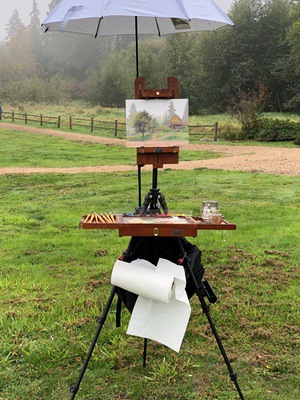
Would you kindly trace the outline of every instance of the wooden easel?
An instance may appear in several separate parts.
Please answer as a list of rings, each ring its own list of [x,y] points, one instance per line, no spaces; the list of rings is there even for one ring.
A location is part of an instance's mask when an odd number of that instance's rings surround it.
[[[167,79],[168,85],[167,89],[146,89],[145,78],[141,77],[137,77],[135,81],[135,99],[172,99],[170,98],[178,99],[178,79],[175,77],[168,77]]]

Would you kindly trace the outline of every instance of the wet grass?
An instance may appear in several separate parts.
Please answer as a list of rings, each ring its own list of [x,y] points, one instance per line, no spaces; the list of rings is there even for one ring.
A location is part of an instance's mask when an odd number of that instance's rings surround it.
[[[95,320],[105,305],[110,289],[110,272],[115,261],[128,244],[129,238],[119,238],[116,231],[86,231],[77,229],[81,216],[87,212],[132,211],[136,205],[136,173],[115,173],[113,180],[109,174],[54,175],[46,174],[25,176],[11,175],[1,177],[0,223],[1,239],[1,301],[1,370],[0,375],[1,399],[58,399],[69,398],[68,388],[76,379],[97,325]],[[205,199],[217,199],[227,219],[237,223],[237,231],[200,231],[197,238],[189,239],[202,249],[206,275],[218,296],[218,302],[211,307],[211,312],[233,366],[239,374],[239,381],[246,399],[296,399],[299,395],[297,372],[299,365],[298,343],[299,303],[298,291],[299,277],[299,178],[271,175],[206,170],[174,171],[168,169],[159,173],[159,182],[170,208],[190,209],[198,215],[201,201]],[[142,340],[125,335],[129,314],[124,311],[122,317],[122,327],[116,330],[114,306],[109,315],[79,392],[78,399],[194,399],[234,399],[238,398],[205,317],[197,300],[192,297],[192,315],[181,351],[177,354],[154,342],[150,342],[147,369],[142,368]],[[151,184],[151,173],[145,173],[143,183],[145,192]]]
[[[115,261],[128,244],[129,238],[120,238],[116,230],[96,231],[79,229],[78,225],[82,215],[90,212],[133,211],[137,203],[137,177],[135,171],[126,173],[65,175],[61,174],[6,175],[0,177],[0,232],[1,236],[0,257],[0,321],[1,341],[0,400],[53,400],[69,398],[69,386],[75,382],[97,326],[95,319],[102,311],[110,291],[110,274]],[[239,383],[247,400],[262,399],[288,400],[300,397],[297,375],[299,370],[299,177],[201,169],[178,171],[168,168],[159,171],[159,185],[167,200],[170,209],[189,209],[197,216],[203,199],[217,199],[226,219],[237,224],[237,231],[199,231],[197,238],[187,238],[201,248],[207,278],[218,296],[217,304],[211,305],[211,313],[233,367],[239,375]],[[108,316],[78,394],[77,399],[126,399],[130,400],[197,399],[239,399],[198,300],[192,297],[192,314],[181,350],[179,354],[153,341],[149,342],[147,368],[142,367],[143,340],[125,335],[129,314],[123,310],[121,328],[115,328],[115,303]],[[85,154],[84,143],[76,145],[76,150],[67,142],[63,145],[74,155],[73,164],[82,165],[86,157],[79,160],[79,154]],[[151,174],[146,171],[143,175],[143,195],[151,186]],[[120,148],[113,148],[105,160],[113,162],[120,158]],[[27,152],[27,143],[15,149],[17,161]],[[37,156],[36,166],[43,165],[44,152]],[[57,165],[64,165],[63,153],[59,153]],[[50,148],[53,139],[48,137]]]
[[[0,133],[1,143],[1,150],[0,167],[53,167],[60,168],[109,165],[136,165],[136,148],[127,148],[125,141],[123,146],[115,146],[93,143],[89,141],[75,142],[59,137],[54,137],[23,132],[6,129],[2,129]],[[184,150],[180,152],[180,160],[185,161],[215,158],[219,157],[219,153],[210,151],[186,151]],[[18,149],[22,149],[21,153]]]

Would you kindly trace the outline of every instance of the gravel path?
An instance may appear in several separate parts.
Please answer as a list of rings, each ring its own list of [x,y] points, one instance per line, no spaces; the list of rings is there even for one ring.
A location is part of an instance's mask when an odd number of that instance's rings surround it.
[[[241,171],[255,173],[255,172],[277,174],[282,174],[296,176],[300,176],[300,148],[281,148],[265,146],[234,146],[215,144],[189,144],[179,148],[183,149],[205,151],[215,151],[222,156],[216,159],[203,160],[182,161],[178,164],[174,164],[167,168],[190,170],[196,168],[204,168]],[[114,166],[98,166],[67,168],[52,168],[14,167],[0,168],[0,175],[11,174],[54,173],[62,173],[73,174],[93,172],[111,172],[136,170],[136,165],[116,165]],[[127,144],[121,139],[114,139],[106,138],[90,135],[59,131],[48,129],[42,129],[21,125],[0,123],[0,127],[20,131],[24,131],[36,134],[50,135],[64,138],[71,141],[89,142],[123,146]]]

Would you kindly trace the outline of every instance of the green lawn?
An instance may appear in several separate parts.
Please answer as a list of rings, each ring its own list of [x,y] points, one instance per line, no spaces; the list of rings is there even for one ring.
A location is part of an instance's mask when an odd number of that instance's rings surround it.
[[[39,135],[6,129],[2,129],[0,134],[1,142],[1,150],[0,167],[55,167],[59,168],[112,165],[136,165],[136,148],[126,148],[126,143],[124,140],[124,146],[115,146],[93,143],[89,141],[81,142],[73,142],[59,137]],[[187,161],[197,159],[202,159],[215,158],[219,156],[218,152],[206,151],[187,151],[183,150],[180,154],[180,161]],[[15,150],[22,148],[21,152]]]
[[[110,292],[110,274],[115,261],[128,245],[129,238],[121,238],[115,230],[82,230],[77,227],[83,214],[94,212],[116,212],[133,211],[137,203],[137,175],[135,171],[123,173],[9,175],[0,176],[0,228],[1,234],[0,297],[0,400],[53,400],[69,398],[69,386],[75,382],[97,326],[95,319],[100,315]],[[199,231],[197,238],[187,238],[200,248],[208,280],[218,296],[217,304],[211,305],[211,313],[233,367],[239,376],[239,383],[246,400],[262,399],[289,400],[299,398],[299,212],[300,184],[299,177],[201,169],[178,171],[168,168],[159,171],[159,186],[166,198],[170,210],[190,210],[198,216],[202,200],[217,199],[226,219],[237,224],[237,231]],[[143,340],[125,335],[130,313],[123,311],[121,328],[115,328],[115,305],[110,312],[76,399],[117,399],[140,400],[187,399],[218,400],[239,399],[196,296],[191,299],[192,314],[181,350],[179,354],[150,340],[147,367],[142,367]],[[80,143],[74,143],[61,139],[27,134],[1,130],[0,136],[5,150],[0,166],[80,166],[135,162],[135,150]],[[142,172],[143,194],[151,187],[151,173]],[[199,157],[210,156],[202,152]]]

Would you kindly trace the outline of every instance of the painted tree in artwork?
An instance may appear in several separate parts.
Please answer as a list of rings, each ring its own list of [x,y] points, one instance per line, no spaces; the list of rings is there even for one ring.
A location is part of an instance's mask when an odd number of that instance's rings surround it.
[[[165,126],[168,123],[176,113],[176,109],[174,104],[172,100],[171,100],[168,106],[168,108],[165,112],[164,121]]]
[[[172,118],[174,114],[175,115],[176,113],[176,109],[174,105],[173,101],[170,101],[168,109],[167,118],[168,120]]]
[[[127,116],[127,121],[129,125],[129,126],[133,126],[134,124],[134,122],[135,118],[138,113],[138,111],[137,111],[135,103],[132,103],[130,106],[129,111],[128,118]]]
[[[150,132],[153,128],[153,120],[151,116],[148,112],[144,110],[138,113],[135,118],[134,125],[135,128],[137,133],[141,133],[144,139],[145,133],[146,132]]]

